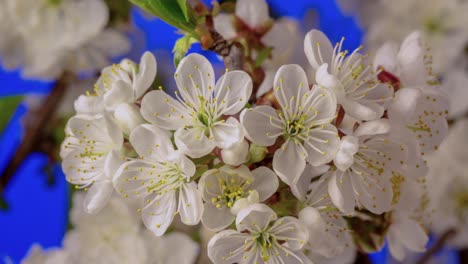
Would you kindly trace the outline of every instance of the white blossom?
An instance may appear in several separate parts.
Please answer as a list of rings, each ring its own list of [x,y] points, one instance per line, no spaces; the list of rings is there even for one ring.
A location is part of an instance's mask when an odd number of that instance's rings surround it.
[[[318,84],[333,90],[338,102],[347,114],[357,119],[366,121],[380,118],[383,114],[385,109],[384,103],[390,99],[393,94],[393,89],[390,85],[380,83],[377,79],[377,73],[372,69],[372,65],[368,64],[365,57],[359,53],[362,47],[357,48],[349,56],[347,51],[342,51],[343,37],[340,42],[333,46],[328,38],[321,32],[317,30],[313,30],[306,34],[304,42],[304,50],[310,64],[315,72],[315,79]]]
[[[447,139],[440,147],[439,151],[432,154],[428,159],[429,174],[427,179],[432,212],[432,229],[438,236],[451,229],[455,230],[456,234],[448,243],[459,248],[465,248],[468,244],[468,230],[467,226],[468,212],[467,200],[468,194],[468,172],[467,168],[468,156],[466,151],[468,124],[468,119],[462,119],[454,124],[449,133]]]
[[[154,236],[151,232],[144,232],[143,237],[145,244],[147,255],[147,264],[195,264],[200,250],[200,246],[184,233],[176,232],[172,232],[161,237]]]
[[[287,216],[279,219],[274,211],[264,204],[254,204],[242,210],[236,217],[236,226],[237,230],[224,230],[214,236],[210,241],[208,245],[208,256],[215,264],[222,263],[237,263],[241,264],[254,263],[288,263],[295,264],[312,263],[301,251],[309,237],[308,231],[302,223],[296,218]]]
[[[335,115],[336,105],[336,99],[330,91],[319,86],[309,89],[308,81],[303,69],[297,65],[285,65],[280,68],[275,77],[274,94],[281,107],[280,111],[268,106],[258,106],[254,108],[244,110],[241,114],[241,122],[245,129],[246,135],[253,143],[263,146],[271,146],[279,139],[284,141],[280,149],[275,152],[273,160],[273,169],[286,184],[291,185],[295,178],[299,177],[304,169],[306,161],[315,166],[325,164],[332,160],[338,148],[339,140],[335,126],[330,124]]]
[[[392,131],[389,121],[382,119],[363,123],[356,130],[353,135],[346,136],[342,138],[340,149],[334,159],[334,163],[337,169],[329,172],[330,179],[328,188],[331,199],[336,206],[342,211],[346,213],[353,213],[356,206],[363,207],[376,214],[381,214],[390,210],[393,194],[390,180],[393,174],[400,171],[403,166],[411,159],[412,149],[389,135]]]
[[[206,200],[204,213],[202,217],[202,223],[209,229],[216,231],[222,230],[230,225],[234,220],[239,211],[248,206],[255,203],[262,202],[271,196],[277,189],[279,184],[278,179],[274,172],[266,167],[259,167],[252,171],[243,165],[237,168],[231,167],[226,165],[218,169],[207,170],[202,176],[199,183],[199,188],[202,193],[203,199]]]
[[[216,146],[222,149],[228,148],[242,140],[244,135],[240,123],[232,116],[238,113],[245,105],[250,97],[252,90],[252,82],[248,74],[242,71],[234,71],[228,72],[221,77],[215,85],[214,72],[212,66],[206,58],[198,54],[190,54],[181,61],[175,74],[178,91],[175,99],[162,91],[153,91],[144,96],[142,102],[141,113],[145,119],[161,128],[169,130],[175,130],[175,142],[179,150],[194,158],[200,157],[210,153]]]
[[[119,64],[114,64],[103,69],[100,77],[94,86],[94,93],[80,96],[75,102],[75,109],[78,115],[90,115],[101,114],[105,112],[114,117],[116,122],[127,135],[137,126],[145,122],[140,113],[140,109],[135,104],[145,93],[154,81],[157,70],[157,65],[155,57],[149,52],[145,52],[141,58],[140,64],[138,65],[132,61],[125,59]]]
[[[235,16],[243,22],[250,30],[257,31],[261,31],[268,27],[272,21],[269,15],[269,10],[267,2],[264,0],[240,0],[236,1],[235,12]],[[217,15],[214,19],[214,26],[217,32],[222,35],[226,39],[230,40],[237,37],[237,34],[235,26],[235,17],[231,15],[221,13]]]
[[[445,137],[447,133],[448,127],[446,118],[448,114],[449,105],[447,96],[443,92],[434,80],[434,76],[432,76],[430,62],[426,61],[427,56],[418,32],[414,32],[405,39],[399,48],[394,44],[388,43],[380,48],[374,60],[375,65],[395,75],[399,80],[401,88],[395,93],[395,97],[390,103],[388,107],[388,117],[394,123],[407,128],[406,134],[410,137],[414,137],[419,144],[420,150],[422,156],[426,155],[438,149],[439,145]],[[405,133],[405,131],[400,131],[400,133]]]
[[[110,198],[114,190],[112,182],[115,173],[122,162],[120,158],[120,152],[123,142],[123,134],[113,121],[101,115],[92,117],[78,116],[73,117],[68,121],[66,129],[66,138],[62,144],[60,155],[63,161],[62,168],[69,182],[80,188],[89,189],[85,201],[85,210],[91,213],[95,213],[102,209]]]
[[[145,226],[157,236],[163,235],[173,220],[174,216],[178,213],[183,223],[187,225],[196,225],[200,220],[203,213],[203,202],[200,194],[196,188],[196,184],[190,181],[196,170],[195,166],[192,161],[174,149],[168,133],[152,125],[145,124],[134,129],[130,135],[130,143],[141,158],[128,161],[119,168],[114,179],[115,187],[123,197],[139,197],[144,198],[143,206],[139,209]]]
[[[22,67],[22,74],[27,77],[46,79],[57,78],[65,69],[77,73],[91,71],[95,71],[109,63],[109,59],[127,52],[129,48],[128,40],[118,31],[111,29],[105,29],[109,18],[109,11],[104,1],[87,0],[77,1],[69,0],[55,1],[7,0],[3,7],[7,12],[8,16],[2,16],[2,20],[7,20],[6,24],[14,25],[13,41],[9,41],[1,50],[4,64],[10,68]],[[4,30],[10,31],[11,27]]]
[[[66,233],[63,243],[63,249],[69,254],[69,263],[79,264],[92,263],[145,263],[147,258],[144,241],[140,233],[140,227],[138,219],[132,212],[129,206],[123,200],[116,196],[111,198],[107,207],[97,214],[90,215],[83,211],[79,205],[83,202],[83,197],[79,192],[73,196],[73,207],[71,211],[71,222],[73,225],[73,229]]]

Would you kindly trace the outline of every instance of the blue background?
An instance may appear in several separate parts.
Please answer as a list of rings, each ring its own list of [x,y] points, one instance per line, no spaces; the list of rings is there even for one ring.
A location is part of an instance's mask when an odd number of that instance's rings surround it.
[[[5,192],[4,197],[11,208],[7,211],[0,211],[0,263],[10,260],[18,264],[33,243],[40,243],[44,248],[60,246],[62,239],[67,227],[68,202],[68,194],[69,188],[61,171],[59,165],[54,166],[55,183],[51,187],[47,183],[44,167],[47,163],[47,157],[39,153],[34,153],[26,159]],[[346,36],[345,47],[351,49],[358,47],[362,37],[362,33],[352,17],[344,16],[333,0],[301,0],[297,1],[270,0],[269,3],[275,15],[294,17],[302,20],[307,10],[313,9],[319,14],[318,21],[318,27],[335,42],[340,40],[342,36]],[[157,19],[150,19],[143,17],[141,13],[133,9],[132,14],[135,25],[143,31],[146,38],[144,46],[146,50],[153,50],[162,49],[170,51],[177,37],[176,30]],[[31,94],[47,94],[54,83],[22,80],[18,72],[6,72],[0,68],[0,96]],[[22,131],[20,124],[20,120],[27,110],[24,105],[20,105],[5,130],[0,136],[0,171],[4,168],[19,144]],[[385,249],[382,253],[371,256],[375,263],[384,263],[387,256]],[[200,51],[196,46],[192,51]],[[211,53],[210,58],[217,59]]]

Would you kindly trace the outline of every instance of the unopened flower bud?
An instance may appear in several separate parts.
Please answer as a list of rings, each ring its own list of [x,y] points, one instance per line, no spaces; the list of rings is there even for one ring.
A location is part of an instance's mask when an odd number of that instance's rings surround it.
[[[145,122],[140,113],[139,109],[136,105],[124,103],[119,105],[116,109],[114,113],[114,115],[116,122],[125,134],[130,134],[133,129],[139,125]]]
[[[221,152],[222,158],[224,162],[225,163],[233,166],[237,166],[247,161],[247,158],[249,150],[249,144],[244,140],[242,140],[231,147],[227,149],[222,149]]]

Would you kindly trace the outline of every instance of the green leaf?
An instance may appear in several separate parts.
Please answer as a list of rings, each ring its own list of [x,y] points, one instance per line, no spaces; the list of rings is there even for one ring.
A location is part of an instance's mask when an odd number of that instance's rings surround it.
[[[264,49],[260,51],[260,52],[256,58],[255,61],[255,67],[260,67],[263,63],[270,55],[273,48],[272,47],[268,47]]]
[[[131,2],[145,10],[150,13],[158,17],[167,23],[175,27],[184,31],[192,34],[198,37],[195,31],[196,24],[189,14],[192,12],[188,5],[184,1],[180,0],[175,1],[173,0],[130,0]]]
[[[181,10],[182,11],[186,21],[188,22],[189,21],[188,8],[187,4],[187,0],[177,0],[177,2]]]
[[[0,210],[7,211],[9,209],[9,205],[8,204],[3,197],[0,196]]]
[[[0,98],[0,132],[4,132],[3,131],[17,107],[22,100],[22,96],[10,96],[6,97]]]
[[[174,63],[176,67],[177,67],[179,63],[185,56],[193,43],[197,42],[197,39],[188,34],[187,34],[177,40],[175,44],[173,49],[174,57]]]

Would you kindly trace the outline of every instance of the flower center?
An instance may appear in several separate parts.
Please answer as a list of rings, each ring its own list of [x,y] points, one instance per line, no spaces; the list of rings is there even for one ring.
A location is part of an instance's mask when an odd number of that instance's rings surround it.
[[[256,239],[257,245],[259,245],[261,249],[261,257],[263,261],[268,261],[269,259],[268,249],[272,247],[273,245],[273,241],[275,238],[269,234],[267,233],[262,233],[259,233]]]
[[[155,178],[149,182],[150,184],[147,188],[148,193],[153,191],[161,193],[165,193],[170,190],[176,190],[183,183],[188,179],[177,163],[169,162],[163,162],[161,170],[155,174],[151,171],[150,174],[155,176]]]
[[[247,180],[243,178],[234,176],[235,177],[229,177],[226,179],[219,178],[218,181],[221,190],[221,194],[216,197],[212,197],[212,203],[216,205],[217,208],[221,208],[222,206],[226,206],[230,208],[234,205],[237,200],[247,197],[251,190],[247,190],[247,186],[251,184],[250,180]]]

